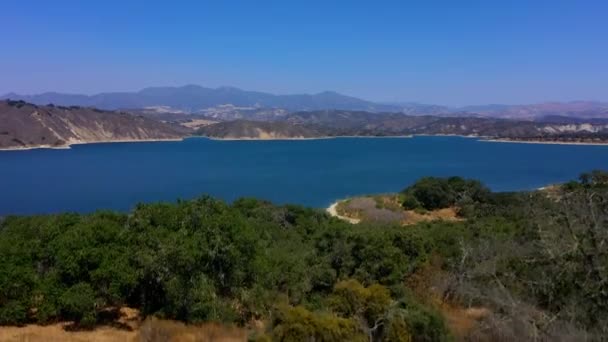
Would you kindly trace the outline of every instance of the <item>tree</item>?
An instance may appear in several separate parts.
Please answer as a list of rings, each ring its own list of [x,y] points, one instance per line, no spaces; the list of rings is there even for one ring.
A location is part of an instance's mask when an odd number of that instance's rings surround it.
[[[329,342],[336,341],[358,341],[362,342],[366,340],[365,335],[357,327],[356,323],[351,319],[341,318],[329,313],[313,313],[300,306],[292,307],[284,304],[278,306],[274,314],[272,335],[274,340],[279,341],[325,341]]]
[[[61,312],[62,310],[63,317],[74,320],[75,323],[81,326],[87,327],[95,324],[97,320],[97,305],[94,290],[88,283],[79,283],[66,290],[60,298]]]
[[[369,336],[369,341],[373,341],[378,332],[385,323],[386,313],[392,301],[388,289],[380,285],[376,284],[366,288],[356,280],[351,279],[337,283],[330,298],[331,308],[342,317],[352,317],[359,321],[362,329]]]

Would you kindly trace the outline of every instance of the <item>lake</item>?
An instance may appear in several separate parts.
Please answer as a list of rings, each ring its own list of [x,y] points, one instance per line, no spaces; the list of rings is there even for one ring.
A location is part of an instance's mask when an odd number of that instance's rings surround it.
[[[194,137],[180,142],[115,143],[78,145],[62,150],[43,149],[0,152],[0,215],[46,213],[69,211],[90,212],[99,209],[130,210],[137,202],[174,201],[179,198],[188,199],[207,194],[229,201],[242,197],[257,197],[277,203],[291,203],[317,207],[326,207],[336,200],[355,195],[399,191],[422,176],[447,176],[456,175],[479,179],[495,191],[504,191],[534,189],[549,184],[574,179],[582,172],[600,168],[608,169],[608,146],[561,145],[482,142],[472,138],[419,136],[412,138],[350,138],[280,141],[220,141]]]

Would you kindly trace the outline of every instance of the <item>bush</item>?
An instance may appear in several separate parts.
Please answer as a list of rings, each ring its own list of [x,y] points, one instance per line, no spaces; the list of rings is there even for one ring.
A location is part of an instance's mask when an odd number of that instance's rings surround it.
[[[61,310],[65,318],[74,320],[75,323],[85,327],[94,325],[97,320],[96,303],[94,291],[90,285],[86,283],[79,283],[66,290],[60,299]]]
[[[421,204],[414,195],[410,193],[407,193],[403,195],[402,205],[404,209],[409,210],[413,210],[421,208]]]
[[[293,307],[285,305],[281,305],[275,311],[273,323],[273,340],[282,341],[362,341],[367,341],[367,337],[357,326],[356,322],[351,319],[341,318],[329,313],[313,313],[301,306]]]
[[[404,197],[403,206],[407,209],[413,209],[421,207],[428,210],[433,210],[445,208],[463,203],[476,202],[483,202],[487,201],[490,191],[480,182],[473,180],[467,180],[460,177],[441,178],[431,177],[426,177],[421,179],[411,186],[402,191]]]
[[[0,325],[17,325],[22,324],[27,322],[27,308],[29,307],[22,302],[17,300],[11,300],[0,305]]]

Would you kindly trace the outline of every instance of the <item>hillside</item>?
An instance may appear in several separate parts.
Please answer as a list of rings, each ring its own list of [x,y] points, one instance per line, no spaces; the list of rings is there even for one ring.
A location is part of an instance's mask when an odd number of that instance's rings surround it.
[[[236,121],[222,122],[202,127],[196,131],[196,134],[209,137],[221,139],[258,139],[262,140],[273,139],[299,139],[323,137],[329,135],[332,130],[311,126],[313,125],[298,125],[285,122],[268,122],[240,120],[234,120]]]
[[[0,148],[5,149],[15,148],[46,147],[62,147],[78,143],[99,142],[178,139],[184,137],[189,130],[184,127],[171,125],[150,119],[121,112],[112,112],[80,107],[39,106],[19,101],[0,101]]]
[[[562,121],[542,122],[473,117],[412,116],[395,113],[373,113],[362,111],[349,111],[329,110],[327,111],[312,111],[291,113],[269,122],[235,120],[207,126],[197,132],[200,135],[223,138],[249,138],[261,136],[287,138],[333,136],[395,136],[418,135],[454,135],[475,136],[495,139],[514,140],[584,142],[604,143],[608,141],[608,123],[601,120],[575,123]]]
[[[40,106],[20,101],[0,101],[0,148],[61,147],[77,143],[97,142],[180,139],[195,130],[198,135],[223,139],[296,139],[335,136],[396,136],[419,135],[455,135],[474,136],[494,139],[524,141],[551,141],[581,143],[608,143],[608,122],[602,119],[574,120],[559,116],[540,121],[498,119],[463,115],[454,117],[422,115],[406,115],[399,113],[338,110],[303,111],[290,113],[282,110],[251,109],[249,113],[257,120],[250,120],[237,109],[231,106],[220,107],[201,114],[189,114],[162,107],[143,109],[130,112],[108,111],[87,107]]]

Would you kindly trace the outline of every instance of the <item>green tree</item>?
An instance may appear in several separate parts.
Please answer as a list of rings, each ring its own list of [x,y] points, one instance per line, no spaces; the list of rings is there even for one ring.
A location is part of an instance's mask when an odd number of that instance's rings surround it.
[[[97,320],[97,310],[98,308],[93,288],[88,283],[78,283],[65,291],[60,298],[61,311],[64,318],[73,320],[77,324],[84,326],[91,326],[95,324]]]

